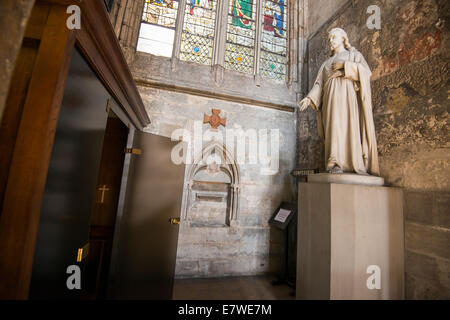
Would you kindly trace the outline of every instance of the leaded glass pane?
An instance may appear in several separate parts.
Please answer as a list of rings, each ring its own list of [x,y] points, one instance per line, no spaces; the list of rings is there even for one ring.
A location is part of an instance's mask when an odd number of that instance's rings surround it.
[[[137,47],[137,50],[161,56],[171,57],[172,53],[175,33],[176,21],[178,6],[178,0],[146,0],[142,20]]]
[[[216,12],[216,0],[187,0],[186,4],[184,20],[180,49],[180,60],[189,61],[207,65],[211,65],[214,40]]]
[[[249,74],[253,74],[255,33],[256,4],[257,0],[230,0],[230,7],[228,17],[227,35],[225,53],[225,68]]]
[[[143,18],[143,22],[163,26],[168,28],[175,29],[178,6],[178,0],[146,0],[144,9]]]
[[[261,42],[260,69],[261,76],[278,80],[286,80],[287,50],[287,0],[264,0],[263,23]]]

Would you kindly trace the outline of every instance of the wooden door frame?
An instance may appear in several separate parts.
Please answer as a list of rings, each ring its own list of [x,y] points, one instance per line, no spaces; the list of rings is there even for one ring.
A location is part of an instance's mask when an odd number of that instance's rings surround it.
[[[39,224],[41,206],[59,113],[69,69],[71,56],[76,44],[106,88],[115,99],[123,112],[130,121],[129,125],[141,130],[150,123],[149,119],[109,19],[103,0],[39,0],[34,4],[48,10],[47,18],[39,25],[30,16],[24,37],[40,42],[28,89],[24,94],[24,102],[17,134],[14,144],[8,176],[4,194],[0,195],[4,198],[0,219],[0,299],[27,299],[29,290],[36,240]],[[78,5],[81,10],[81,30],[69,30],[66,25],[68,16],[67,6],[73,4]]]

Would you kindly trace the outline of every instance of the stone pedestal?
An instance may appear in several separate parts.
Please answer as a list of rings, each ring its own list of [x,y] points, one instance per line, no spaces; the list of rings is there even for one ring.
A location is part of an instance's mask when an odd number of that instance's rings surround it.
[[[364,177],[368,179],[376,179],[365,185],[343,183],[329,183],[338,179],[340,175],[323,174],[308,177],[308,183],[299,183],[297,278],[297,299],[404,299],[404,247],[403,202],[402,189],[378,186],[376,177]],[[381,270],[379,276],[381,288],[368,289],[376,285],[377,267]],[[342,177],[344,181],[350,177]]]

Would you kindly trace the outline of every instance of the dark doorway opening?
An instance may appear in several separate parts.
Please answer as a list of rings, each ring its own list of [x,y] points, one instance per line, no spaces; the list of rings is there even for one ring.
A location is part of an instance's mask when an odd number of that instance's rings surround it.
[[[129,130],[119,118],[110,112],[107,123],[99,172],[94,205],[90,222],[89,237],[89,253],[87,257],[85,270],[86,292],[83,296],[84,299],[94,300],[99,299],[105,299],[112,251],[114,231],[116,220],[124,163],[127,140]]]

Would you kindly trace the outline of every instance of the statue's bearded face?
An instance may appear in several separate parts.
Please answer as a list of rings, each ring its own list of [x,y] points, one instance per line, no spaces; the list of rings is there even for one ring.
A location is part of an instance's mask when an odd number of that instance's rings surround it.
[[[341,33],[335,31],[330,33],[328,38],[330,47],[333,51],[337,49],[344,44],[344,39]]]

